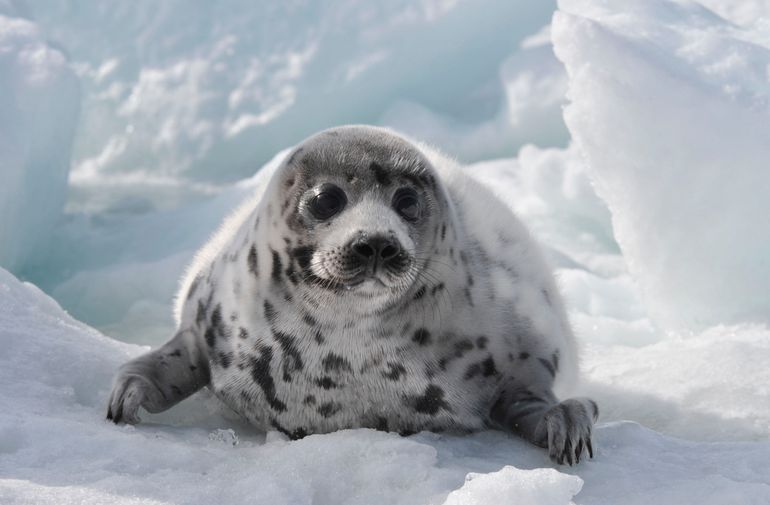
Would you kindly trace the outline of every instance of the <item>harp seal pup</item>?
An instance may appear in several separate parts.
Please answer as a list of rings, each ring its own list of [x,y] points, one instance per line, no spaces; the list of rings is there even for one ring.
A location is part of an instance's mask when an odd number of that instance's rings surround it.
[[[509,208],[452,161],[389,130],[366,126],[347,126],[322,131],[300,144],[271,173],[265,173],[257,193],[228,219],[215,237],[199,252],[182,283],[175,310],[178,327],[175,335],[164,345],[121,366],[115,378],[106,418],[115,422],[137,423],[140,406],[152,413],[168,409],[201,388],[209,387],[221,400],[260,430],[277,429],[293,438],[348,428],[365,427],[408,434],[422,430],[464,432],[494,428],[512,432],[545,449],[556,463],[577,463],[585,452],[592,456],[592,427],[598,416],[596,403],[583,397],[558,401],[553,387],[574,382],[577,372],[576,344],[556,285],[536,243]]]

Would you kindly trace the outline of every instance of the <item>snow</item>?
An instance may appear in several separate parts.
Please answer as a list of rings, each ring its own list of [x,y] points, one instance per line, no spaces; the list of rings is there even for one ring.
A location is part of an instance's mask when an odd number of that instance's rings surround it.
[[[582,486],[582,481],[579,477],[565,475],[551,469],[539,469],[522,471],[510,466],[506,466],[498,472],[487,474],[468,474],[463,487],[449,494],[443,505],[485,505],[489,503],[504,502],[516,503],[523,505],[550,505],[575,504],[569,499],[579,492]]]
[[[716,330],[712,338],[687,340],[691,345],[652,346],[642,351],[626,346],[590,351],[587,358],[589,388],[615,390],[602,396],[605,418],[641,418],[656,425],[655,416],[679,422],[684,433],[734,441],[701,443],[671,438],[631,422],[603,422],[596,431],[597,457],[576,467],[553,467],[542,450],[513,436],[491,431],[458,438],[427,433],[406,437],[369,430],[349,430],[290,442],[277,431],[262,436],[243,425],[204,391],[166,413],[152,416],[136,427],[113,425],[103,419],[112,374],[118,365],[147,348],[118,342],[70,318],[55,302],[32,285],[22,283],[0,269],[0,485],[0,503],[9,505],[32,503],[80,504],[85,503],[170,503],[413,504],[463,504],[503,502],[530,504],[597,504],[636,503],[763,504],[770,498],[767,383],[767,371],[760,366],[770,358],[769,333]],[[684,357],[693,364],[683,369],[670,364]],[[746,382],[751,380],[761,396],[755,396]],[[727,364],[714,371],[715,358]],[[708,380],[699,376],[703,371],[712,371]],[[745,416],[753,410],[758,419]]]
[[[556,54],[564,62],[570,78],[565,118],[573,139],[585,158],[595,188],[612,212],[613,230],[629,269],[640,286],[651,314],[662,327],[677,329],[701,329],[716,324],[749,320],[770,321],[770,228],[761,224],[770,212],[767,197],[770,192],[770,127],[770,78],[770,41],[766,32],[738,29],[697,4],[659,0],[596,3],[582,0],[562,0],[552,30]]]
[[[64,0],[41,3],[0,0],[0,383],[0,504],[155,503],[471,504],[475,503],[600,504],[770,504],[770,229],[766,225],[770,148],[770,4],[764,0],[605,0],[562,0],[549,29],[553,3],[534,1],[331,2],[322,4],[226,4],[143,1],[122,5],[96,0],[80,6]],[[103,421],[111,377],[120,364],[167,339],[173,326],[172,299],[186,265],[221,223],[263,180],[294,143],[321,127],[356,121],[390,125],[472,162],[466,169],[512,207],[546,247],[582,348],[583,379],[577,392],[595,398],[603,411],[596,432],[597,457],[574,467],[555,467],[541,450],[505,433],[488,431],[462,437],[423,433],[407,437],[361,429],[290,441],[279,433],[255,433],[205,391],[133,428]]]
[[[17,18],[3,15],[0,7],[0,166],[3,180],[0,186],[0,264],[19,269],[32,258],[44,258],[44,249],[65,204],[71,145],[77,120],[80,100],[78,82],[63,53],[47,44],[36,24]]]

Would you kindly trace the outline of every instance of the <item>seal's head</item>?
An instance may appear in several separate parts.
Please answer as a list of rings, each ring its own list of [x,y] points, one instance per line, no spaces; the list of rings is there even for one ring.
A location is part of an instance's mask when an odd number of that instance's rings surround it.
[[[440,235],[439,229],[445,221],[447,200],[429,161],[416,146],[387,130],[373,127],[351,126],[326,130],[306,140],[289,156],[277,176],[278,180],[281,215],[293,235],[293,253],[300,271],[296,285],[306,296],[326,303],[343,300],[347,303],[366,298],[366,304],[355,304],[350,307],[379,311],[395,305],[413,290]]]

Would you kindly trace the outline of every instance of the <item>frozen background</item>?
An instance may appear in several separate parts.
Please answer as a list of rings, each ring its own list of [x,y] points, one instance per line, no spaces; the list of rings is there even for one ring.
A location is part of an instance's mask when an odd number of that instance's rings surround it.
[[[770,504],[770,0],[479,0],[279,2],[0,0],[0,504],[44,503],[541,504]],[[289,147],[319,129],[346,123],[384,124],[435,145],[470,165],[466,169],[495,189],[539,236],[558,275],[582,349],[584,378],[577,390],[597,398],[602,409],[595,459],[574,468],[552,466],[544,452],[506,434],[489,432],[462,438],[423,434],[408,438],[359,429],[290,442],[276,433],[254,434],[204,392],[137,427],[117,427],[102,421],[111,378],[120,363],[167,339],[172,329],[171,303],[178,279],[194,252],[258,181],[261,166],[278,162]]]

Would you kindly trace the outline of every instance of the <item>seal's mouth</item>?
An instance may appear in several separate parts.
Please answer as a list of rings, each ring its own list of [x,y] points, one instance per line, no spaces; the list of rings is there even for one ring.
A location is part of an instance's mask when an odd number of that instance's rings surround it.
[[[378,277],[373,274],[363,274],[365,275],[360,275],[356,278],[343,284],[344,288],[349,291],[355,290],[359,288],[372,288],[381,289],[390,287]]]
[[[318,274],[320,282],[326,282],[329,287],[334,287],[336,291],[342,294],[346,292],[352,293],[369,294],[397,291],[399,287],[404,285],[407,280],[406,271],[395,271],[385,268],[358,268],[339,272],[325,265]]]

